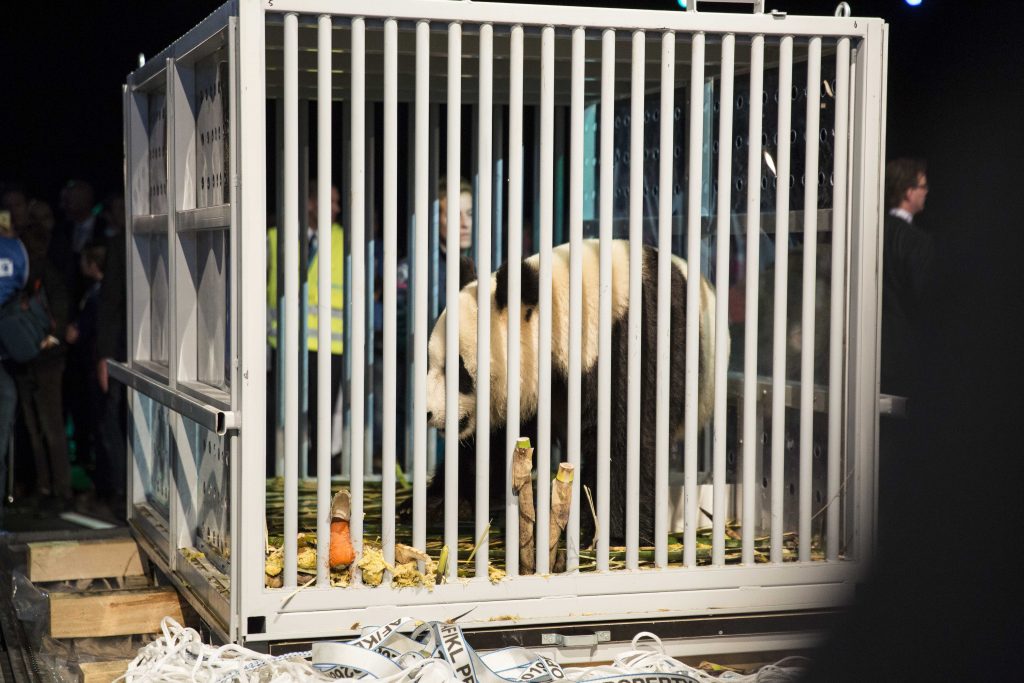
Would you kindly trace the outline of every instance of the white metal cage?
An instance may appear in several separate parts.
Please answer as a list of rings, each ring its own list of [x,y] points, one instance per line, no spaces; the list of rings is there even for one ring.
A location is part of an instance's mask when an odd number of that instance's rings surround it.
[[[112,371],[130,391],[131,523],[151,558],[169,574],[222,639],[248,643],[332,637],[408,615],[484,628],[813,610],[846,603],[873,547],[878,397],[878,268],[887,31],[881,19],[752,13],[663,12],[420,0],[336,3],[325,0],[235,0],[127,77],[124,96],[127,209],[129,360]],[[326,561],[332,478],[317,476],[315,526],[320,560],[311,585],[299,574],[299,482],[310,474],[305,449],[306,377],[319,371],[316,470],[350,486],[355,549],[371,526],[389,563],[397,541],[424,548],[428,536],[427,474],[440,459],[425,417],[426,339],[438,309],[438,179],[447,172],[447,224],[458,224],[459,176],[471,177],[474,189],[474,260],[480,274],[540,254],[540,359],[550,357],[551,247],[570,243],[570,378],[579,374],[580,249],[583,237],[631,239],[631,297],[640,291],[640,244],[686,257],[719,291],[713,320],[721,336],[732,329],[733,357],[719,345],[713,426],[698,434],[696,344],[688,344],[686,395],[674,396],[661,381],[655,406],[640,406],[638,382],[629,382],[631,439],[626,498],[629,521],[622,564],[609,564],[607,469],[598,465],[595,499],[598,532],[592,566],[581,567],[580,515],[591,514],[577,485],[567,535],[565,572],[551,574],[546,551],[537,554],[537,576],[519,576],[517,543],[505,543],[505,579],[491,584],[487,550],[431,591],[360,584],[332,588]],[[328,225],[332,181],[341,191],[345,249],[343,432],[341,463],[332,465],[330,362],[306,368],[305,196],[318,197],[318,225]],[[559,457],[608,459],[606,438],[593,455],[579,453],[580,382],[569,379],[568,441],[555,445],[550,425],[550,366],[539,367],[537,548],[546,549],[549,472]],[[278,421],[276,473],[283,476],[283,587],[266,589],[268,414]],[[486,549],[494,538],[487,481],[497,473],[488,455],[489,390],[478,390],[477,497],[469,535]],[[268,386],[267,230],[271,220],[280,227],[279,392]],[[641,410],[659,413],[655,491],[640,488],[636,431]],[[458,443],[446,442],[443,543],[458,547]],[[411,269],[408,336],[397,337],[396,283],[400,251]],[[639,498],[655,495],[655,545],[642,557],[635,529]],[[412,480],[410,535],[396,530],[396,461]],[[331,318],[331,240],[321,239],[318,319]],[[682,401],[687,415],[683,447],[670,443],[666,415],[671,401]],[[504,535],[517,539],[518,502],[506,485]],[[379,519],[364,517],[366,483],[381,486]],[[480,367],[489,367],[489,321],[479,316]],[[446,299],[458,294],[458,260],[448,259]],[[603,367],[597,408],[605,422],[611,388]],[[331,326],[319,325],[320,359],[329,358]],[[509,422],[518,423],[518,388],[509,383]],[[696,339],[698,305],[688,306],[687,339]],[[666,257],[657,305],[670,305]],[[509,268],[510,303],[519,300],[518,268]],[[609,325],[607,285],[601,285],[602,334]],[[407,349],[405,382],[396,380],[400,345]],[[662,324],[658,358],[668,358],[668,324]],[[733,278],[745,281],[744,300],[730,297]],[[518,352],[509,352],[508,376],[519,376]],[[457,363],[447,363],[448,387],[458,386]],[[687,300],[698,302],[698,278],[689,278]],[[710,548],[698,547],[698,528],[707,524]],[[459,251],[458,232],[451,230],[447,253]],[[629,331],[639,348],[639,311]],[[511,324],[509,349],[518,348],[518,327]],[[803,344],[788,349],[795,323]],[[611,264],[602,248],[602,284]],[[459,352],[449,333],[448,359]]]

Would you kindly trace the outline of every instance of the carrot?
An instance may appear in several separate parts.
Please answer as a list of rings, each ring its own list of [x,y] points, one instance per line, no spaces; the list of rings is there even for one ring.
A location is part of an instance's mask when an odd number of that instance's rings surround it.
[[[349,520],[335,520],[331,521],[331,527],[330,536],[331,540],[329,561],[332,568],[344,565],[349,565],[355,560],[355,552],[350,537]]]

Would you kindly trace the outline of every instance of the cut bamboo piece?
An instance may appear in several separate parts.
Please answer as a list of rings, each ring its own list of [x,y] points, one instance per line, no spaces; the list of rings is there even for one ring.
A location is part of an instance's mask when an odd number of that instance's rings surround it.
[[[125,673],[132,660],[123,659],[121,660],[99,662],[83,662],[78,665],[83,673],[82,683],[112,683],[122,677]]]
[[[565,568],[565,553],[559,555],[557,551],[560,538],[567,524],[570,511],[572,495],[572,484],[574,476],[574,466],[568,463],[561,463],[555,477],[552,482],[549,530],[549,565],[553,573],[563,572]]]
[[[50,592],[50,636],[57,638],[96,637],[152,633],[159,632],[162,617],[170,616],[180,623],[184,621],[178,594],[172,587],[135,591],[109,591],[79,594]]]
[[[528,438],[517,439],[512,466],[512,487],[519,500],[520,521],[519,526],[520,560],[520,574],[533,574],[536,565],[535,548],[535,535],[536,513],[535,509],[532,477],[533,461],[533,449]]]
[[[34,542],[28,544],[28,579],[34,583],[87,579],[138,576],[144,573],[138,547],[135,541],[129,538],[99,540]]]

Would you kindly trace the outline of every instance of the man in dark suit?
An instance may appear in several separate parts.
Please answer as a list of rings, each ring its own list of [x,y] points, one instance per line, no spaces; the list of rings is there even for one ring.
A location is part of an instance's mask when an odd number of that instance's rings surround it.
[[[883,247],[883,290],[881,344],[881,392],[907,396],[918,349],[916,342],[918,319],[934,267],[935,251],[931,235],[914,223],[914,217],[924,209],[928,191],[926,164],[922,160],[902,158],[892,160],[886,165],[885,198],[887,213],[884,220]]]

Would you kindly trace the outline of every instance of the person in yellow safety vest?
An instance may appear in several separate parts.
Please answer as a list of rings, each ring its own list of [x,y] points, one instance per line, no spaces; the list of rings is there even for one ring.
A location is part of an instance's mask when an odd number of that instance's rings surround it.
[[[309,179],[310,195],[307,200],[308,226],[307,314],[308,382],[308,435],[310,451],[310,475],[315,472],[318,367],[319,331],[319,236],[317,226],[318,205],[316,193],[316,179]],[[342,374],[344,302],[344,232],[337,220],[340,210],[340,197],[337,187],[331,186],[331,348],[331,377],[332,415],[336,407]],[[278,334],[279,320],[283,325],[283,311],[279,310],[277,227],[269,227],[267,234],[267,337],[271,352],[268,367],[267,436],[267,474],[272,476],[276,457],[276,386]]]

